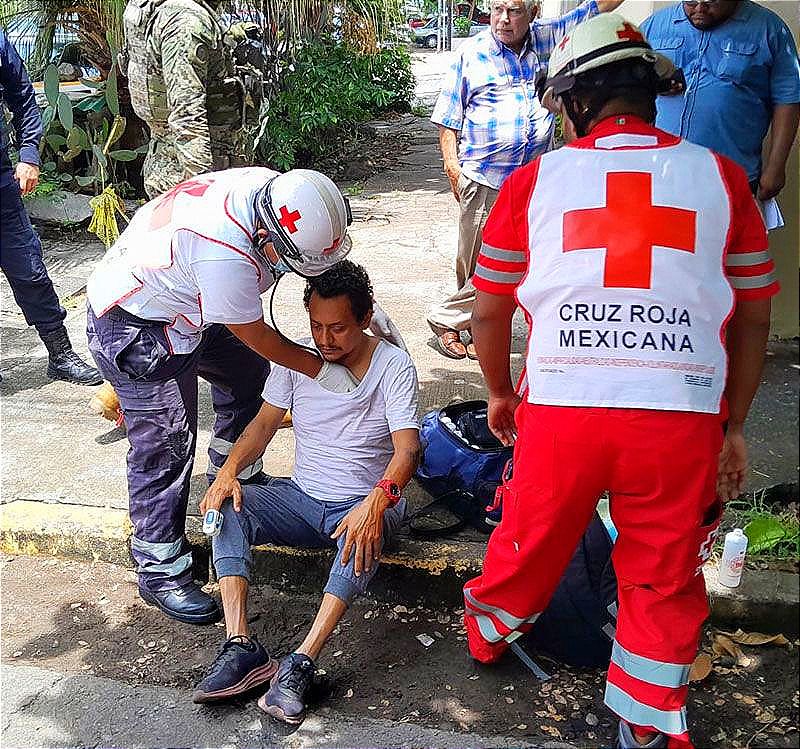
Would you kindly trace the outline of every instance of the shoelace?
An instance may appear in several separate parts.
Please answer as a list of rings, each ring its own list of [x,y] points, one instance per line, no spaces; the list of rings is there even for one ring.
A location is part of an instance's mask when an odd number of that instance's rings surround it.
[[[289,690],[303,694],[308,688],[310,681],[305,673],[314,667],[306,661],[292,664],[292,668],[283,675],[280,680]]]
[[[253,651],[254,647],[252,640],[243,636],[235,636],[230,638],[224,643],[209,670],[208,676],[215,676],[235,655],[234,644],[245,648],[249,651]]]

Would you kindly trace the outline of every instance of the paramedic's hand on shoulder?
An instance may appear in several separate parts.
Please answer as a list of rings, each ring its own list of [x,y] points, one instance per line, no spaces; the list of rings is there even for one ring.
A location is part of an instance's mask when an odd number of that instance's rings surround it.
[[[375,488],[366,498],[352,509],[338,525],[331,537],[336,540],[345,533],[345,539],[341,558],[343,567],[349,562],[351,554],[355,554],[354,563],[354,571],[357,577],[364,571],[369,571],[374,563],[379,560],[382,548],[383,515],[388,506],[388,500],[382,488]]]
[[[521,401],[520,397],[513,391],[507,394],[497,395],[489,394],[487,418],[489,429],[505,446],[512,446],[516,439],[516,426],[514,416],[515,412]]]
[[[348,393],[355,389],[359,383],[346,367],[335,363],[324,361],[322,367],[314,379],[321,387],[331,392],[338,393]]]
[[[373,301],[373,309],[369,327],[370,332],[376,336],[382,338],[401,349],[407,352],[407,348],[402,337],[399,330],[388,315],[376,301]]]
[[[236,477],[230,475],[223,467],[218,473],[213,482],[206,492],[199,506],[202,515],[209,509],[219,510],[226,499],[231,498],[235,512],[240,512],[242,507],[242,491],[240,483]]]
[[[726,502],[737,498],[743,491],[748,463],[748,453],[742,426],[729,425],[724,440],[722,449],[719,456],[717,486],[717,495],[721,501]]]

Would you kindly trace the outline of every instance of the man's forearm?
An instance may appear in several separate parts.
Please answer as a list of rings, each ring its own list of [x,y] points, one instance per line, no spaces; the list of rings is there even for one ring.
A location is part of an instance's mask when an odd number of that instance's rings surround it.
[[[231,324],[227,326],[238,338],[266,359],[313,378],[318,374],[322,366],[321,358],[295,344],[285,340],[262,320],[240,325]]]
[[[800,104],[775,105],[771,126],[771,134],[769,151],[766,162],[765,169],[776,169],[783,172],[797,133],[800,120]]]
[[[514,297],[502,297],[479,292],[472,316],[471,330],[480,365],[490,394],[495,396],[508,395],[514,392],[510,371],[511,321],[516,304]]]
[[[760,383],[770,327],[770,299],[750,302],[740,302],[727,328],[726,341],[729,360],[729,373],[725,392],[729,411],[729,425],[736,427],[741,426],[745,420],[751,404]]]
[[[452,167],[459,168],[457,148],[458,140],[458,131],[439,125],[439,143],[444,165],[445,171]]]

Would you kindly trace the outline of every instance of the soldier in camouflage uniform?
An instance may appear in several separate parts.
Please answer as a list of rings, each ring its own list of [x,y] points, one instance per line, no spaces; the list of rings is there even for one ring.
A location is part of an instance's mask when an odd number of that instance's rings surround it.
[[[151,141],[143,169],[145,189],[150,199],[196,174],[246,164],[242,138],[244,93],[240,79],[236,77],[230,53],[224,42],[224,34],[215,11],[206,0],[128,0],[124,15],[125,47],[119,66],[128,77],[133,109],[150,127]]]

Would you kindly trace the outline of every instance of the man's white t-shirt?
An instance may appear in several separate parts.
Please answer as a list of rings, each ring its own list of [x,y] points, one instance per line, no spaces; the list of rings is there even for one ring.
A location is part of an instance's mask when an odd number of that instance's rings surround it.
[[[324,389],[312,379],[279,365],[273,365],[263,391],[263,399],[274,407],[291,409],[295,439],[295,463],[292,479],[304,492],[321,501],[336,502],[368,495],[381,478],[394,453],[391,433],[403,429],[419,429],[417,414],[418,383],[414,364],[406,352],[381,339],[373,353],[367,373],[357,388],[349,393],[337,394]],[[313,346],[312,339],[305,339],[299,343]]]

